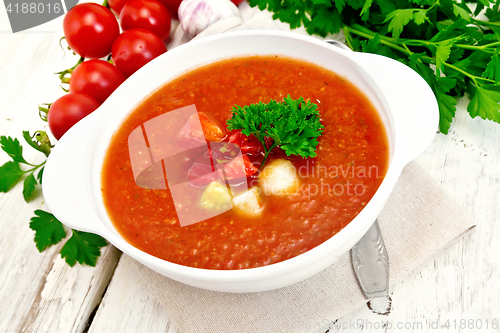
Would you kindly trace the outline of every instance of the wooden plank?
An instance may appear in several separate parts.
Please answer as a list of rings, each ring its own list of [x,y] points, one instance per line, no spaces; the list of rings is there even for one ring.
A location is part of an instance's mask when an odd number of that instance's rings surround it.
[[[0,324],[0,332],[82,332],[92,311],[100,301],[105,288],[108,284],[121,252],[110,246],[103,249],[103,255],[95,268],[77,265],[73,268],[69,268],[58,254],[62,244],[50,248],[41,254],[37,251],[33,239],[34,233],[29,227],[29,222],[35,209],[47,209],[41,197],[28,204],[24,202],[22,195],[22,184],[19,184],[8,193],[0,193],[0,228],[2,235],[0,240],[0,310],[2,317]],[[54,72],[73,66],[79,58],[68,51],[63,51],[59,46],[59,39],[62,35],[62,17],[28,31],[12,35],[5,11],[1,10],[0,15],[0,43],[2,47],[0,54],[0,99],[2,103],[0,110],[0,134],[20,138],[23,130],[35,131],[41,129],[48,130],[48,125],[38,118],[37,104],[51,102],[64,93],[59,86],[60,82]],[[44,156],[24,144],[24,155],[29,162],[41,162]],[[0,165],[9,160],[7,154],[0,150]]]
[[[101,304],[89,329],[89,333],[108,332],[157,332],[174,333],[178,332],[175,324],[169,318],[160,304],[150,292],[148,288],[142,280],[139,272],[133,269],[137,266],[129,256],[123,255],[119,263]]]

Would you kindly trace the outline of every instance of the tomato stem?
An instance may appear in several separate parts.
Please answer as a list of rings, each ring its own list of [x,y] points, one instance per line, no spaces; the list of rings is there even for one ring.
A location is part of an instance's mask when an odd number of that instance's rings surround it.
[[[64,70],[60,72],[54,73],[57,74],[58,74],[62,84],[69,84],[71,74],[76,67],[84,61],[84,57],[80,57],[77,63],[72,67],[68,69]],[[67,90],[61,86],[61,87],[64,91],[68,92],[68,90]],[[69,74],[69,77],[66,76]]]
[[[44,103],[40,105],[44,105],[47,107],[43,107],[39,105],[38,108],[39,112],[39,116],[43,121],[47,122],[47,117],[50,107],[53,104],[51,103]]]

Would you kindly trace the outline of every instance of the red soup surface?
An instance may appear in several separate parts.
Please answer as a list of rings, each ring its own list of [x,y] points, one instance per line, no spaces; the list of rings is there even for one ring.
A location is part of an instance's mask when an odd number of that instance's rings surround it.
[[[125,121],[112,139],[103,168],[102,191],[108,214],[120,234],[132,245],[156,257],[185,266],[210,269],[241,269],[259,267],[290,259],[323,243],[341,230],[360,212],[379,187],[388,168],[389,152],[387,136],[381,119],[365,95],[349,82],[332,72],[311,63],[282,56],[250,56],[223,60],[189,71],[166,84],[141,103]],[[291,161],[296,169],[300,184],[295,192],[282,196],[261,194],[262,212],[257,216],[242,215],[238,210],[231,209],[201,222],[182,227],[176,213],[171,193],[168,188],[161,190],[140,188],[135,183],[129,155],[128,138],[133,130],[148,120],[175,109],[195,104],[198,112],[202,112],[219,121],[224,127],[234,105],[247,105],[261,101],[267,103],[271,99],[282,101],[289,93],[294,100],[301,97],[317,104],[324,129],[317,148],[317,157],[305,159],[297,156],[287,156],[278,147],[271,153],[266,164],[278,158]],[[259,186],[258,173],[248,177],[249,185]],[[250,161],[258,167],[263,158],[250,155]],[[199,190],[201,196],[204,190],[203,185]]]

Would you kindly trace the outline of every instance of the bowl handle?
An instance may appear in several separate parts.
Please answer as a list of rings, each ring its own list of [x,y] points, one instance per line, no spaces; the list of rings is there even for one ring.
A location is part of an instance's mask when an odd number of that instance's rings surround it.
[[[435,96],[429,85],[419,74],[409,67],[393,59],[379,55],[363,53],[354,53],[353,56],[355,60],[374,80],[383,94],[392,112],[394,124],[396,142],[395,151],[397,151],[398,160],[402,163],[401,168],[422,153],[432,141],[438,129],[439,119],[439,110]]]
[[[76,124],[61,138],[53,149],[46,163],[43,176],[43,185],[42,189],[44,198],[50,212],[65,225],[73,229],[100,234],[103,237],[105,233],[105,228],[101,224],[90,203],[85,183],[84,170],[84,161],[88,142],[87,138],[97,118],[97,113],[95,111]]]

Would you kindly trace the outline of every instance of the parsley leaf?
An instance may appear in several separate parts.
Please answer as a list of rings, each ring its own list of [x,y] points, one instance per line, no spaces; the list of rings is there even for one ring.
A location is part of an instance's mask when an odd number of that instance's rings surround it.
[[[488,89],[484,86],[480,85],[474,86],[470,85],[470,90],[473,95],[467,108],[467,110],[473,119],[478,116],[483,119],[487,119],[495,121],[500,123],[500,106],[497,101],[500,101],[500,92]]]
[[[31,221],[29,225],[31,229],[35,231],[35,235],[34,239],[37,248],[39,252],[43,252],[47,248],[52,245],[59,243],[67,235],[61,222],[52,214],[42,210],[37,210],[34,212],[36,216],[31,218]]]
[[[232,117],[227,120],[228,130],[234,130],[241,129],[243,134],[248,136],[253,134],[264,146],[265,154],[262,166],[271,150],[278,146],[285,151],[288,156],[293,155],[298,155],[306,158],[316,156],[317,139],[323,132],[324,127],[319,120],[319,113],[317,109],[317,105],[309,101],[305,101],[302,97],[294,101],[289,94],[282,103],[272,100],[266,104],[262,102],[242,107],[237,105],[232,110]],[[266,137],[272,138],[274,142],[268,150],[264,139]]]
[[[0,167],[0,192],[8,192],[21,178],[25,173],[25,172],[21,170],[18,163],[13,161],[9,161]]]
[[[106,240],[100,236],[95,234],[74,230],[73,229],[71,238],[68,240],[60,251],[61,255],[69,266],[73,267],[77,262],[91,266],[95,266],[97,259],[101,253],[99,248],[106,246],[107,244]]]
[[[38,173],[36,178],[37,178],[38,181],[41,186],[42,184],[42,178],[43,180],[42,176],[43,178],[44,167],[42,167]]]
[[[450,96],[443,92],[438,88],[435,92],[438,103],[439,111],[440,111],[439,128],[442,133],[448,133],[449,129],[450,129],[451,123],[455,115],[457,102],[454,97]]]
[[[341,21],[339,17],[337,9],[332,9],[331,11],[327,9],[320,9],[312,18],[311,22],[313,27],[318,31],[321,36],[326,36],[326,33],[338,33],[342,25]]]
[[[26,202],[29,202],[33,198],[35,187],[39,181],[40,185],[43,174],[43,167],[46,161],[36,165],[27,162],[23,156],[23,148],[17,138],[13,139],[11,137],[1,136],[0,141],[1,148],[13,159],[0,167],[0,192],[7,192],[21,179],[23,175],[28,174],[24,181],[23,192],[23,196]],[[47,134],[42,131],[38,131],[35,133],[36,141],[32,139],[28,131],[23,131],[23,137],[30,146],[48,156],[52,147]],[[24,171],[20,168],[20,163],[30,166],[28,170]],[[35,172],[39,169],[37,176],[38,181],[35,178]]]
[[[483,73],[483,77],[497,81],[500,81],[500,50],[497,50],[492,56],[490,61],[487,65],[485,70]]]
[[[327,6],[331,6],[331,0],[310,0],[315,4],[322,4]],[[345,4],[344,0],[339,0],[342,2],[343,2],[345,6]],[[338,0],[334,1],[336,2],[340,1]]]
[[[444,41],[437,43],[436,58],[436,72],[441,73],[445,62],[446,62],[450,55],[452,46],[453,46],[453,42],[451,41]]]
[[[22,146],[20,144],[17,138],[13,139],[10,137],[5,136],[1,136],[0,139],[1,148],[12,158],[14,162],[29,164],[24,158],[22,154],[23,150]]]
[[[467,10],[455,4],[453,4],[453,12],[456,16],[461,18],[469,22],[471,21],[471,18]]]
[[[390,21],[388,28],[388,30],[392,32],[392,36],[397,39],[403,31],[404,26],[406,26],[410,21],[414,19],[414,15],[415,9],[397,9],[392,12],[388,15],[384,21],[384,23]]]
[[[29,133],[29,131],[23,131],[23,137],[28,144],[32,147],[38,151],[41,151],[39,146],[37,142],[34,140],[32,138]]]
[[[361,19],[366,22],[369,18],[370,14],[370,9],[373,0],[366,0],[364,5],[363,6],[360,15],[361,13]]]
[[[53,146],[52,144],[51,146],[50,140],[46,132],[42,131],[37,131],[34,133],[35,141],[30,135],[28,131],[23,131],[23,136],[26,142],[32,147],[38,151],[43,153],[48,157]]]
[[[32,195],[36,185],[37,185],[37,182],[32,172],[30,175],[25,178],[23,186],[23,196],[25,201],[28,202],[32,199]]]

